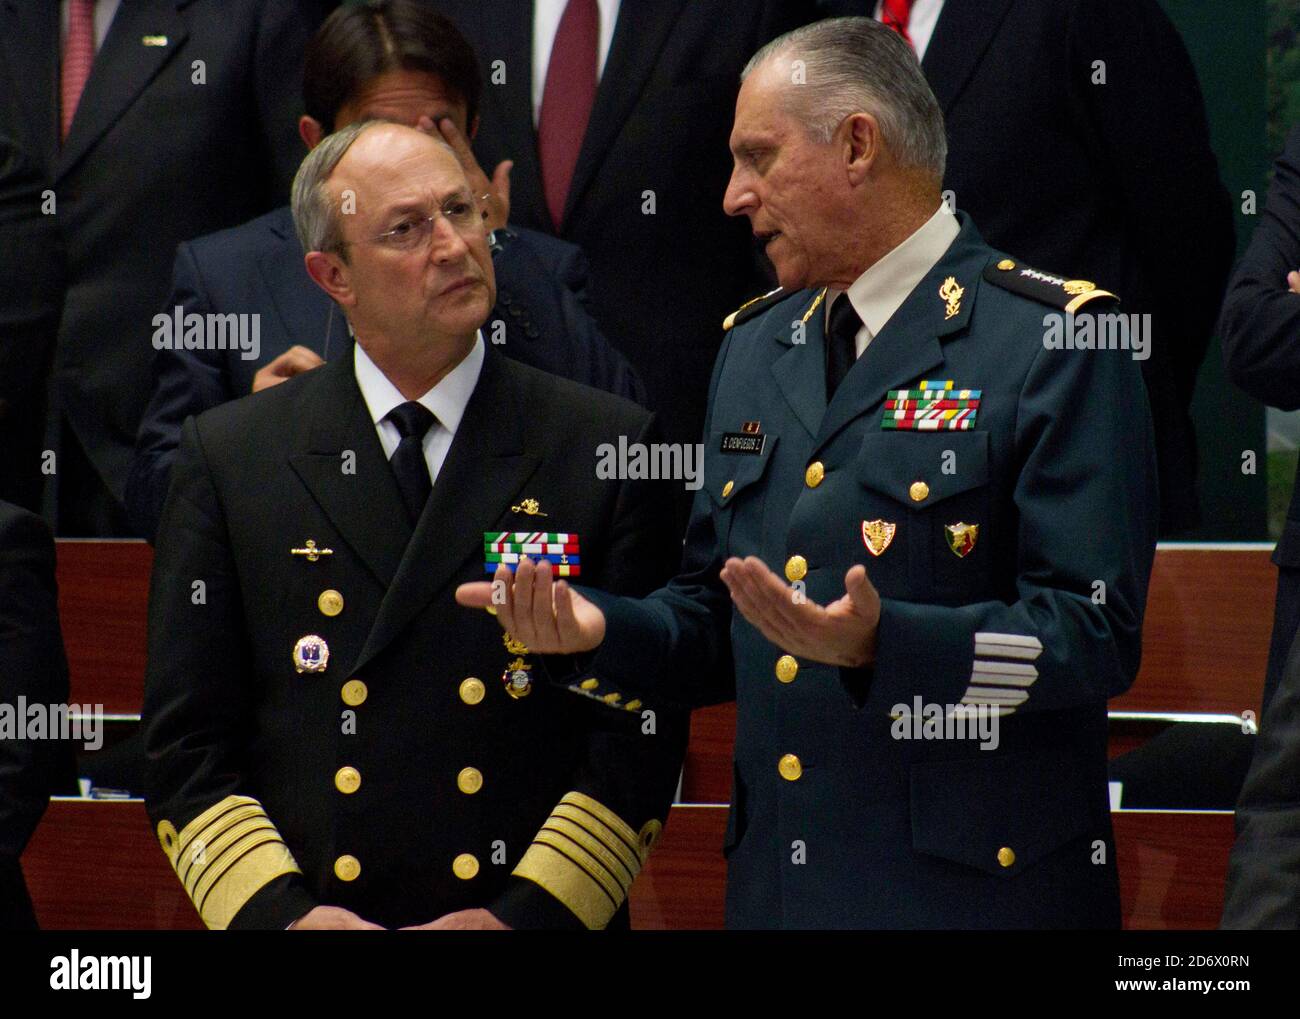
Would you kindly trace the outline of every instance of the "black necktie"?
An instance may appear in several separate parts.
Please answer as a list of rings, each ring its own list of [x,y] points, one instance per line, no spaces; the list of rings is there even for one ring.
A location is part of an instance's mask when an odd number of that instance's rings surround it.
[[[841,294],[836,300],[830,313],[827,334],[826,367],[826,391],[828,403],[856,360],[856,337],[863,323],[846,294]]]
[[[423,438],[436,419],[433,413],[417,401],[408,401],[393,409],[387,416],[397,429],[402,439],[389,460],[412,524],[418,519],[432,489],[432,482],[422,446]]]

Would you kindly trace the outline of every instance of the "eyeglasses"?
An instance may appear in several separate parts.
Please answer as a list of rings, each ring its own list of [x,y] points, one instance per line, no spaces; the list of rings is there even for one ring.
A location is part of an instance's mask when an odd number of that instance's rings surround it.
[[[453,228],[463,234],[481,230],[489,215],[487,203],[491,196],[486,194],[475,197],[466,191],[451,196],[432,216],[424,217],[412,215],[404,219],[393,228],[367,240],[372,243],[398,251],[410,252],[427,246],[432,235],[434,225],[439,216],[446,218]],[[343,245],[358,243],[343,241]]]

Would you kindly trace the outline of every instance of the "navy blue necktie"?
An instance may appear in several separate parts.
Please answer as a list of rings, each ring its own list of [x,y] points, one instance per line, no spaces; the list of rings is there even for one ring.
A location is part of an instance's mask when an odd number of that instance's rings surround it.
[[[397,429],[402,439],[389,460],[410,519],[413,524],[417,521],[432,489],[432,483],[422,444],[425,435],[436,420],[435,415],[417,401],[408,401],[391,410],[387,416]]]
[[[856,337],[863,323],[846,294],[841,294],[836,300],[829,316],[826,341],[826,393],[828,404],[839,385],[852,367],[856,359]]]

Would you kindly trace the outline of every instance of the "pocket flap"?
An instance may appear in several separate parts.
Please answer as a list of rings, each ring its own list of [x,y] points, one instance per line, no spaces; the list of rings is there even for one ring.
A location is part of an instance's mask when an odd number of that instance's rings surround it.
[[[779,436],[772,434],[765,434],[761,453],[725,453],[721,450],[724,435],[729,433],[715,432],[709,438],[704,451],[704,486],[717,507],[724,507],[734,502],[738,495],[762,477],[770,461]]]
[[[1063,756],[1036,754],[990,755],[988,759],[973,758],[913,763],[911,770],[911,808],[914,849],[921,852],[958,862],[992,874],[1012,877],[1098,826],[1091,814],[1078,763]]]
[[[989,437],[987,432],[936,432],[890,431],[867,433],[863,441],[857,466],[858,479],[863,486],[889,497],[915,510],[924,509],[939,501],[989,483]],[[919,500],[912,497],[912,485],[918,482],[926,484],[926,495]]]

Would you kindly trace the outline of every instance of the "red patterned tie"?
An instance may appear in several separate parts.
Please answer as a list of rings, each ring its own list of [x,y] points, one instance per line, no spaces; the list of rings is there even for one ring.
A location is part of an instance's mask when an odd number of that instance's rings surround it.
[[[596,75],[599,23],[598,0],[568,0],[550,54],[539,117],[539,150],[545,197],[557,230],[561,225],[566,201],[596,93]]]
[[[94,23],[95,0],[70,0],[68,26],[61,66],[61,138],[66,138],[91,69],[95,54]]]
[[[913,45],[907,30],[910,14],[914,0],[882,0],[880,20],[885,25],[899,34],[909,45]]]

